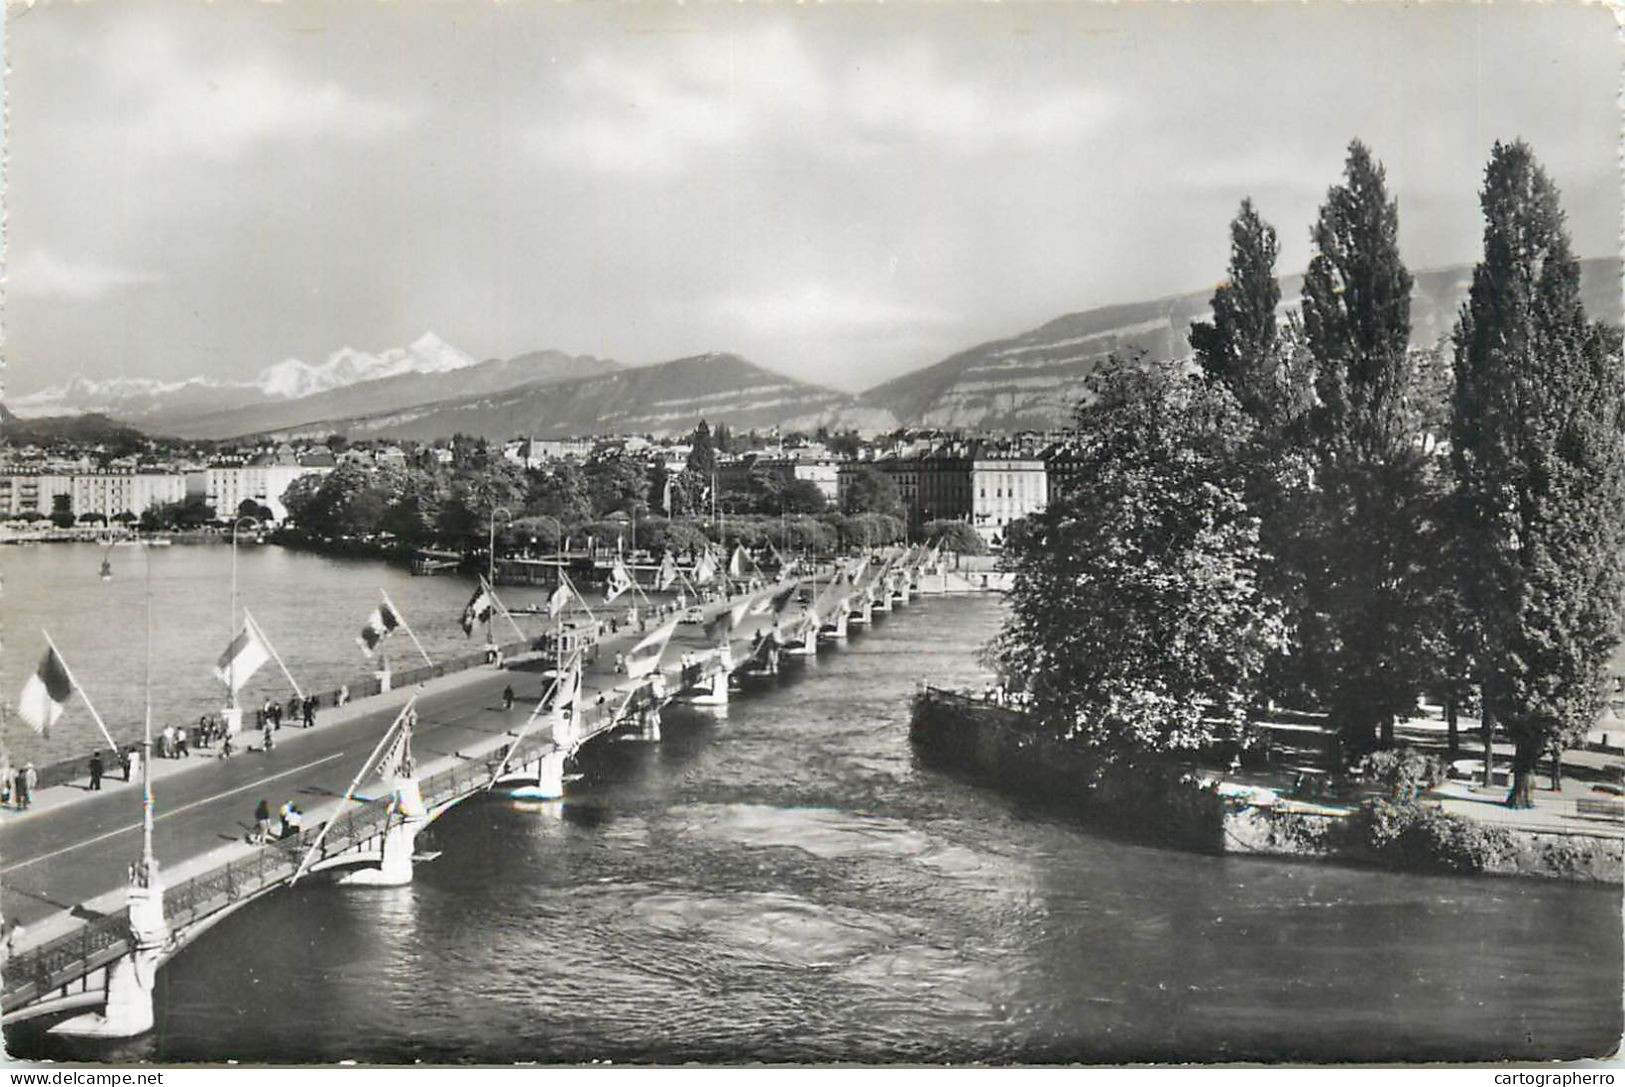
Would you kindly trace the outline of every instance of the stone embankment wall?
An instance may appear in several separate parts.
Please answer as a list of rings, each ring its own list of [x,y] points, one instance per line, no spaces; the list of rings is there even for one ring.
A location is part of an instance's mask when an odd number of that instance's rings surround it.
[[[1361,815],[1279,810],[1229,801],[1174,767],[1101,771],[1077,746],[1036,732],[1024,710],[949,691],[926,689],[915,695],[910,738],[924,760],[1033,800],[1072,807],[1089,822],[1124,837],[1204,852],[1273,856],[1384,867],[1618,883],[1625,877],[1625,840],[1606,836],[1489,825],[1445,816],[1415,820],[1435,838],[1414,833],[1405,840],[1374,838]],[[1472,840],[1466,848],[1457,841],[1464,836]],[[1442,822],[1446,842],[1437,842]]]

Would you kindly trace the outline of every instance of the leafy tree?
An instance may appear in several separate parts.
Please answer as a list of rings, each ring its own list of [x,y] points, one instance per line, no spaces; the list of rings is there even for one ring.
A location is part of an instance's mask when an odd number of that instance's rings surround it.
[[[973,527],[961,521],[935,520],[926,523],[923,527],[923,537],[929,542],[940,545],[945,551],[952,552],[957,556],[986,554],[989,550],[986,541]]]
[[[553,463],[548,468],[531,471],[527,479],[527,489],[523,505],[526,513],[550,516],[567,525],[589,520],[592,515],[592,505],[588,495],[586,476],[580,467],[569,461]]]
[[[106,516],[98,512],[92,511],[88,511],[79,515],[77,519],[78,523],[83,525],[94,524],[100,524],[104,525],[108,522]]]
[[[57,494],[52,497],[52,507],[49,518],[56,527],[67,528],[73,525],[75,518],[72,507],[72,497],[68,494]]]
[[[629,513],[648,509],[648,478],[646,465],[639,459],[623,454],[616,454],[595,459],[585,466],[586,489],[594,514],[601,517],[614,512]]]
[[[1228,390],[1170,367],[1116,360],[1090,378],[1097,399],[1076,411],[1078,455],[1090,485],[1066,492],[1007,538],[1004,559],[1015,573],[1007,623],[990,648],[990,658],[1011,682],[1031,692],[1038,719],[1060,736],[1096,750],[1098,764],[1139,760],[1235,737],[1244,726],[1264,660],[1284,645],[1284,627],[1275,604],[1258,588],[1258,525],[1246,506],[1237,446],[1246,436],[1248,422]]]
[[[383,516],[380,527],[403,541],[420,546],[433,542],[450,493],[447,482],[441,474],[431,469],[413,469],[406,472],[398,493]]]
[[[239,518],[246,517],[261,521],[269,521],[274,520],[274,513],[270,508],[250,498],[245,498],[239,503],[236,514]]]
[[[1437,546],[1438,496],[1413,438],[1407,404],[1412,375],[1408,346],[1411,278],[1397,253],[1398,205],[1388,197],[1383,169],[1358,140],[1350,145],[1343,183],[1330,189],[1312,234],[1316,249],[1302,288],[1306,344],[1314,362],[1318,404],[1308,419],[1315,462],[1316,491],[1304,542],[1305,608],[1299,619],[1305,660],[1324,699],[1357,752],[1378,740],[1391,745],[1395,717],[1412,708],[1427,682],[1437,619],[1420,573]]]
[[[861,465],[850,474],[848,484],[842,499],[842,511],[848,514],[869,513],[881,513],[896,517],[907,517],[897,484],[889,476],[870,465]]]
[[[1580,295],[1578,263],[1572,254],[1557,191],[1522,141],[1493,147],[1480,200],[1485,217],[1484,250],[1457,328],[1452,446],[1463,546],[1462,588],[1481,671],[1484,710],[1507,730],[1515,744],[1510,806],[1529,807],[1532,775],[1540,755],[1571,745],[1592,724],[1602,705],[1605,666],[1619,640],[1625,599],[1625,375],[1618,332],[1587,326]]]
[[[822,489],[813,480],[795,479],[784,484],[778,495],[778,509],[764,511],[791,514],[818,514],[823,512],[829,504]]]

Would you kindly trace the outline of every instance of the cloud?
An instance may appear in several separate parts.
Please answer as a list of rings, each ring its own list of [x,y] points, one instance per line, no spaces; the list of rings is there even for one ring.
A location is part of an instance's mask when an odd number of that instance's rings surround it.
[[[748,294],[731,293],[714,298],[709,308],[714,319],[747,333],[763,337],[815,336],[829,341],[884,332],[891,334],[949,324],[955,319],[945,311],[929,306],[910,305],[872,293],[836,288],[820,282],[807,282]]]
[[[11,262],[6,274],[6,290],[9,296],[82,302],[98,300],[118,291],[164,282],[163,277],[154,273],[115,266],[89,257],[62,257],[46,251],[32,251]]]
[[[835,51],[821,56],[783,24],[744,32],[710,33],[680,40],[636,41],[592,52],[564,69],[558,81],[557,120],[535,124],[524,135],[525,144],[550,163],[577,164],[609,174],[670,173],[734,150],[788,145],[816,157],[841,161],[891,148],[956,156],[983,156],[1008,150],[1055,149],[1094,133],[1118,114],[1118,96],[1099,87],[1062,85],[1017,73],[993,82],[953,71],[931,46],[921,43],[899,50]]]

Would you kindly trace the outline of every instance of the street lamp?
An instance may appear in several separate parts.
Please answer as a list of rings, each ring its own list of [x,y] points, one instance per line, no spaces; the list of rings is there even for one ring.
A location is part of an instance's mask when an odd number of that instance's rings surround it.
[[[494,593],[494,565],[495,555],[494,534],[496,517],[499,512],[505,514],[510,522],[514,518],[511,510],[504,506],[496,506],[491,510],[489,525],[488,550],[488,569],[487,584]],[[494,647],[494,607],[487,612],[487,624],[488,644]]]
[[[259,527],[259,521],[255,518],[243,516],[234,519],[231,525],[231,587],[229,624],[227,634],[228,644],[236,635],[238,595],[237,548],[238,528],[245,523]],[[227,679],[228,693],[227,704],[224,710],[224,727],[227,737],[234,734],[241,729],[241,711],[238,706],[234,672],[234,660],[227,660]]]
[[[145,891],[157,887],[158,868],[153,845],[154,821],[154,800],[151,783],[152,736],[151,705],[152,580],[151,556],[143,545],[145,582],[144,589],[145,615],[144,680],[144,728],[142,746],[143,830],[142,854],[132,871],[132,884]],[[113,571],[109,556],[112,544],[108,546],[102,562],[99,576],[104,583],[113,580]],[[115,748],[115,758],[120,755]]]

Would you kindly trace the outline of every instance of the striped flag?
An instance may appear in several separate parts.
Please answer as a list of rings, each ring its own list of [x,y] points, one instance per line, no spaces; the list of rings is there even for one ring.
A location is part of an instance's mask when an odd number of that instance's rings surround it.
[[[675,562],[669,550],[664,556],[657,575],[655,586],[657,591],[664,591],[676,582],[678,575],[678,570]]]
[[[388,604],[381,604],[373,610],[356,641],[370,658],[385,638],[400,626],[400,621]]]
[[[482,583],[469,600],[461,616],[461,624],[467,636],[471,636],[475,625],[488,621],[493,611],[493,599]]]
[[[755,599],[749,613],[753,615],[767,615],[779,612],[795,592],[797,587],[795,583],[791,583],[778,591],[773,593],[763,593]]]
[[[386,781],[411,775],[410,756],[410,733],[413,715],[409,715],[398,731],[396,736],[380,757],[378,767],[381,778]]]
[[[561,576],[560,584],[548,598],[547,607],[549,618],[556,618],[568,604],[572,595],[568,586]]]
[[[625,660],[626,674],[633,679],[642,678],[653,672],[658,666],[665,649],[679,622],[679,618],[675,616],[669,621],[647,635],[628,652]]]
[[[242,688],[253,673],[271,659],[269,649],[251,624],[245,623],[242,629],[232,641],[218,659],[215,671],[217,678],[235,693]]]
[[[621,560],[617,558],[610,575],[606,591],[606,603],[612,602],[633,586],[633,580]]]
[[[74,687],[65,665],[53,646],[49,647],[34,673],[25,684],[19,699],[18,716],[37,733],[44,734],[62,715],[66,702],[71,698]]]

